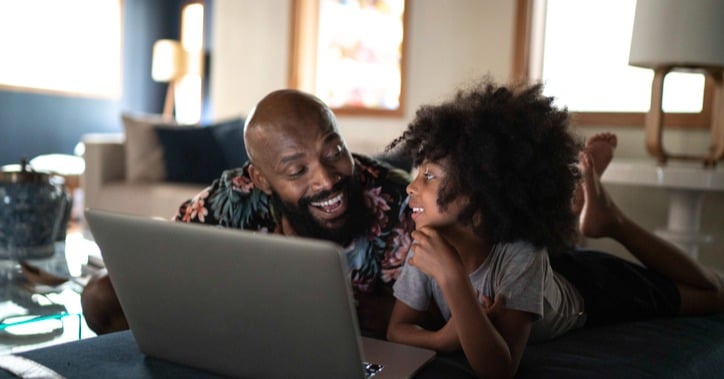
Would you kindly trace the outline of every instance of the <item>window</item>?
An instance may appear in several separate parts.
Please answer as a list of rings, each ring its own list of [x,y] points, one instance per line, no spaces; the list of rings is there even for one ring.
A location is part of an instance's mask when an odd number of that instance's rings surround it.
[[[342,0],[293,0],[292,55],[290,70],[290,87],[314,93],[329,105],[337,114],[358,114],[401,115],[404,100],[405,0],[346,1]]]
[[[577,125],[611,125],[642,126],[649,107],[653,70],[628,66],[628,57],[635,10],[635,0],[582,1],[578,0],[518,0],[516,51],[514,77],[521,79],[540,80],[544,82],[546,94],[555,97],[559,105],[567,106],[574,114],[573,119]],[[706,82],[703,74],[675,72],[666,76],[664,98],[665,122],[666,126],[709,127],[711,86]]]
[[[105,98],[117,98],[121,93],[121,0],[0,0],[0,50],[2,54],[0,61],[0,88],[29,90]]]

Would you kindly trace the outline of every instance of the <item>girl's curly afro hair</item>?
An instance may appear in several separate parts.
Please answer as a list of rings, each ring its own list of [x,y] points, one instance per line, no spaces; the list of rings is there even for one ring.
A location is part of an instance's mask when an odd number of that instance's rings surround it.
[[[571,198],[580,175],[575,165],[581,145],[569,130],[569,116],[567,110],[554,107],[552,98],[542,95],[542,84],[503,87],[486,80],[471,88],[460,90],[452,100],[438,105],[423,106],[417,112],[415,118],[402,135],[387,146],[387,150],[409,155],[417,167],[425,160],[440,162],[444,158],[449,171],[438,197],[438,204],[442,210],[457,196],[466,196],[471,200],[460,216],[460,221],[475,228],[476,233],[493,243],[510,242],[524,240],[555,254],[571,247],[576,243],[576,219],[571,208]],[[474,217],[481,217],[483,222],[473,222]]]

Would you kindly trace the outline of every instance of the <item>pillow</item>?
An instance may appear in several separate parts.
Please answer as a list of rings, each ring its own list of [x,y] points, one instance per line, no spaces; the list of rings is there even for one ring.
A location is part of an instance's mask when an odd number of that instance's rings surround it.
[[[245,148],[243,133],[244,125],[244,119],[240,118],[235,118],[208,126],[212,131],[217,141],[220,145],[220,148],[225,157],[227,168],[234,168],[243,166],[246,162],[248,158]]]
[[[177,123],[164,118],[160,115],[123,113],[121,116],[124,128],[126,141],[125,146],[126,180],[131,182],[146,181],[163,181],[166,175],[164,165],[163,152],[154,129],[155,125],[162,125],[168,127],[180,127]]]
[[[243,119],[235,119],[216,124],[195,128],[184,128],[161,126],[154,128],[163,151],[164,168],[167,181],[209,184],[215,179],[219,177],[224,170],[240,166],[246,161],[246,156],[243,138]]]

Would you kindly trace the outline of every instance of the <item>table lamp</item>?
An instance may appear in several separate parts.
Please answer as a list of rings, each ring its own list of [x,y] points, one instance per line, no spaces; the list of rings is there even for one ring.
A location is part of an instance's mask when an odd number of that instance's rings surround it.
[[[152,77],[154,81],[161,82],[168,82],[168,87],[165,99],[163,114],[165,118],[173,119],[174,103],[174,90],[175,82],[181,78],[185,71],[185,57],[181,45],[178,41],[167,39],[162,39],[155,42],[153,47],[152,64]]]
[[[637,0],[629,60],[630,65],[654,69],[650,108],[646,117],[645,130],[645,142],[647,151],[663,165],[669,159],[702,160],[706,166],[713,166],[724,157],[724,92],[723,88],[724,54],[724,1],[716,0]],[[702,71],[714,84],[714,92],[712,100],[711,135],[710,153],[701,155],[671,154],[662,146],[663,118],[662,102],[665,76],[674,69]]]

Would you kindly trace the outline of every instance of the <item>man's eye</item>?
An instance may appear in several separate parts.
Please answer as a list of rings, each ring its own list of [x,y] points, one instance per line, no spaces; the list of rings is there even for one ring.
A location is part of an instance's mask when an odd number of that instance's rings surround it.
[[[328,159],[333,159],[337,158],[341,156],[344,149],[341,145],[336,145],[334,149],[327,155]]]
[[[300,168],[295,168],[290,170],[289,172],[289,176],[292,177],[296,177],[300,176],[304,174],[306,170],[304,167],[298,167]]]

